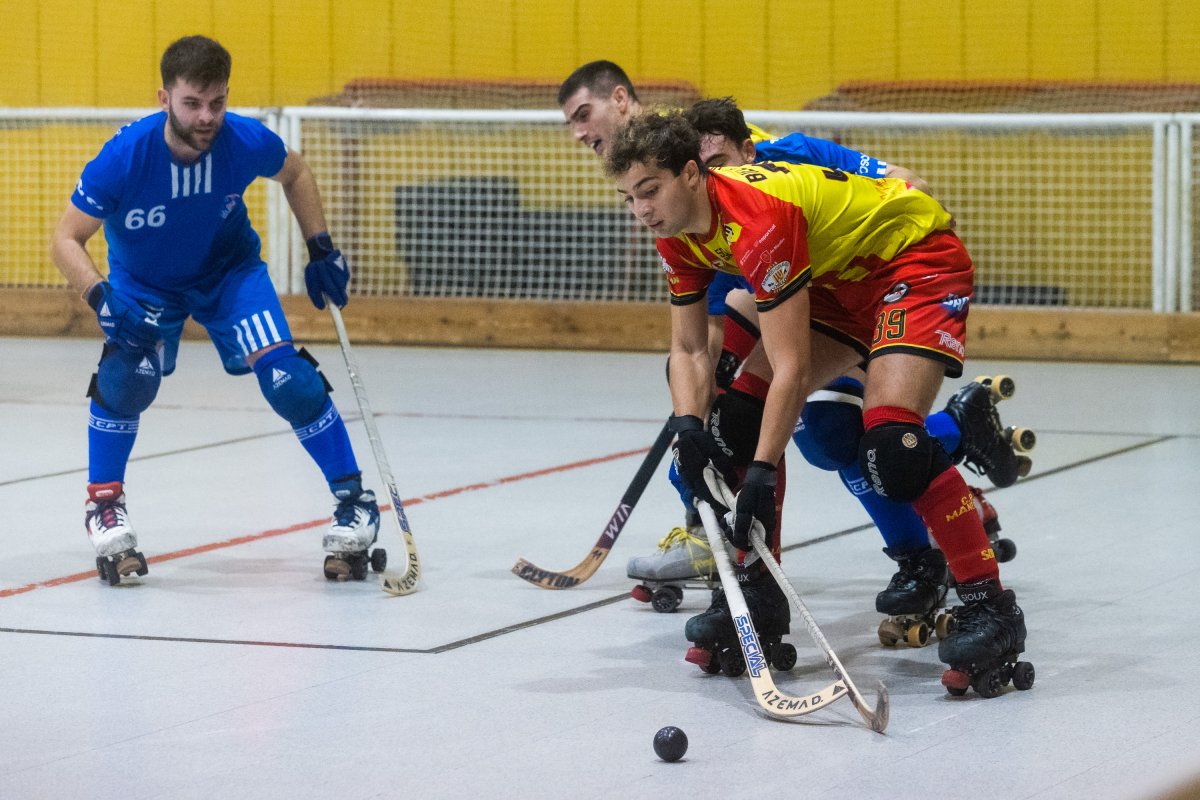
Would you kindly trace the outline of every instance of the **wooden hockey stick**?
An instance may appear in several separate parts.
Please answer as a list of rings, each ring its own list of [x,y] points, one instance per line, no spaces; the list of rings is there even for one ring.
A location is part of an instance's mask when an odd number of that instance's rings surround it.
[[[568,570],[557,572],[542,569],[521,557],[510,570],[519,577],[544,589],[565,589],[573,587],[589,579],[602,565],[671,443],[673,436],[668,423],[662,429],[623,496],[601,535],[590,552],[580,564]]]
[[[392,507],[404,542],[406,558],[406,567],[403,573],[387,570],[382,573],[381,586],[384,591],[393,595],[409,595],[417,589],[420,576],[420,561],[408,522],[359,372],[357,362],[352,350],[340,311],[332,301],[326,298],[337,332],[342,352],[380,476],[386,487],[392,502]]]
[[[697,500],[697,505],[713,554],[730,613],[739,636],[739,643],[746,663],[755,699],[767,715],[783,719],[795,718],[823,708],[846,694],[847,686],[843,677],[817,692],[801,697],[788,695],[779,691],[770,674],[764,651],[760,643],[741,589],[738,584],[719,523],[711,506],[702,500]]]

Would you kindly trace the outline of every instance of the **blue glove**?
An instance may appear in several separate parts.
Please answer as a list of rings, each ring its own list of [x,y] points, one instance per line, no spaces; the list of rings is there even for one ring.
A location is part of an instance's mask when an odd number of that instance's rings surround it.
[[[100,327],[110,340],[137,350],[154,350],[162,337],[157,323],[163,309],[136,302],[118,292],[106,281],[101,281],[91,288],[86,297],[87,302],[96,312]]]
[[[308,295],[316,308],[323,310],[325,306],[325,295],[340,308],[345,306],[348,300],[346,290],[350,275],[349,267],[340,251],[333,247],[331,238],[328,233],[320,233],[305,241],[311,259],[305,269],[305,282]]]
[[[777,478],[775,466],[763,461],[755,461],[751,462],[736,498],[735,508],[732,514],[732,524],[729,536],[730,543],[742,551],[750,551],[752,547],[749,535],[753,525],[757,520],[763,527],[764,540],[776,526],[776,504],[775,491]]]
[[[695,497],[708,502],[720,515],[728,511],[714,487],[709,486],[705,476],[705,469],[710,463],[725,483],[732,483],[737,479],[732,459],[719,445],[697,416],[671,416],[670,424],[677,437],[673,450],[673,460],[680,478]]]

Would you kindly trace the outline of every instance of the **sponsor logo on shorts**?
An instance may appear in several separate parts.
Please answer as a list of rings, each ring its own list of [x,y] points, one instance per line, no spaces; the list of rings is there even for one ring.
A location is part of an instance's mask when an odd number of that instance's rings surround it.
[[[895,285],[883,298],[883,303],[894,303],[900,300],[906,296],[911,286],[906,283],[902,282]]]
[[[949,333],[940,329],[936,331],[939,337],[939,345],[956,353],[961,357],[965,357],[965,349],[963,343]]]
[[[791,267],[790,261],[784,261],[773,264],[767,271],[762,282],[762,288],[768,292],[776,292],[782,287],[790,271]]]
[[[951,293],[940,304],[950,317],[957,318],[964,316],[968,309],[970,298]]]

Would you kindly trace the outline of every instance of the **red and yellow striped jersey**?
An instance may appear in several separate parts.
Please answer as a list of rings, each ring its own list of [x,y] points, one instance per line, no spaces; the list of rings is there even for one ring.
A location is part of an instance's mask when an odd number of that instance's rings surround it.
[[[674,304],[686,304],[701,299],[716,270],[745,276],[753,287],[759,309],[768,310],[812,281],[829,288],[861,279],[934,231],[950,229],[950,216],[935,199],[897,179],[871,179],[810,165],[764,162],[751,165],[711,169],[707,179],[707,194],[714,211],[712,228],[704,235],[683,234],[657,241]]]

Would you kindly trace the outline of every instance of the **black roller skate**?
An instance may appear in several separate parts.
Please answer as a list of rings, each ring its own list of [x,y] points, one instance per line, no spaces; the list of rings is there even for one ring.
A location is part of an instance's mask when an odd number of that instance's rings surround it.
[[[1036,435],[1031,429],[1002,426],[996,406],[1001,400],[1012,397],[1015,392],[1015,381],[1006,375],[992,377],[982,376],[958,390],[948,401],[945,411],[954,421],[961,431],[961,445],[952,458],[977,474],[987,476],[994,485],[1002,488],[1012,485],[1019,478],[1029,474],[1033,460],[1026,454],[1036,446]]]
[[[928,643],[931,632],[935,630],[940,640],[946,638],[951,618],[945,607],[945,600],[948,590],[948,572],[946,559],[941,550],[931,548],[897,556],[885,548],[883,552],[898,563],[899,568],[886,589],[876,596],[876,611],[890,616],[879,624],[878,636],[881,643],[891,647],[902,641],[912,647],[923,647]]]
[[[1026,628],[1023,614],[1011,590],[1001,590],[995,581],[985,580],[957,587],[957,592],[964,605],[953,609],[953,622],[948,636],[939,643],[939,659],[950,666],[942,675],[941,681],[951,695],[961,696],[971,687],[983,698],[996,697],[1010,681],[1017,690],[1027,690],[1034,684],[1035,672],[1032,663],[1017,660],[1025,648]]]
[[[781,640],[790,630],[790,611],[786,597],[764,565],[757,563],[744,570],[738,569],[739,584],[767,662],[777,670],[789,670],[796,664],[797,654],[794,646]],[[722,672],[731,677],[738,677],[747,669],[723,588],[713,590],[712,604],[706,611],[689,619],[685,627],[685,637],[694,643],[685,656],[685,660],[697,664],[705,673],[714,674]]]
[[[85,528],[97,552],[96,565],[99,578],[113,587],[118,585],[123,577],[135,574],[140,577],[148,574],[147,562],[142,553],[138,551],[136,534],[128,521],[123,484],[118,482],[88,484],[88,499],[85,505]]]
[[[387,564],[387,554],[383,548],[368,549],[376,542],[379,525],[379,510],[373,492],[361,489],[361,483],[357,477],[334,485],[334,492],[339,502],[335,509],[330,530],[324,535],[323,546],[328,553],[324,563],[324,576],[330,580],[365,580],[369,567],[377,572],[384,572]]]

